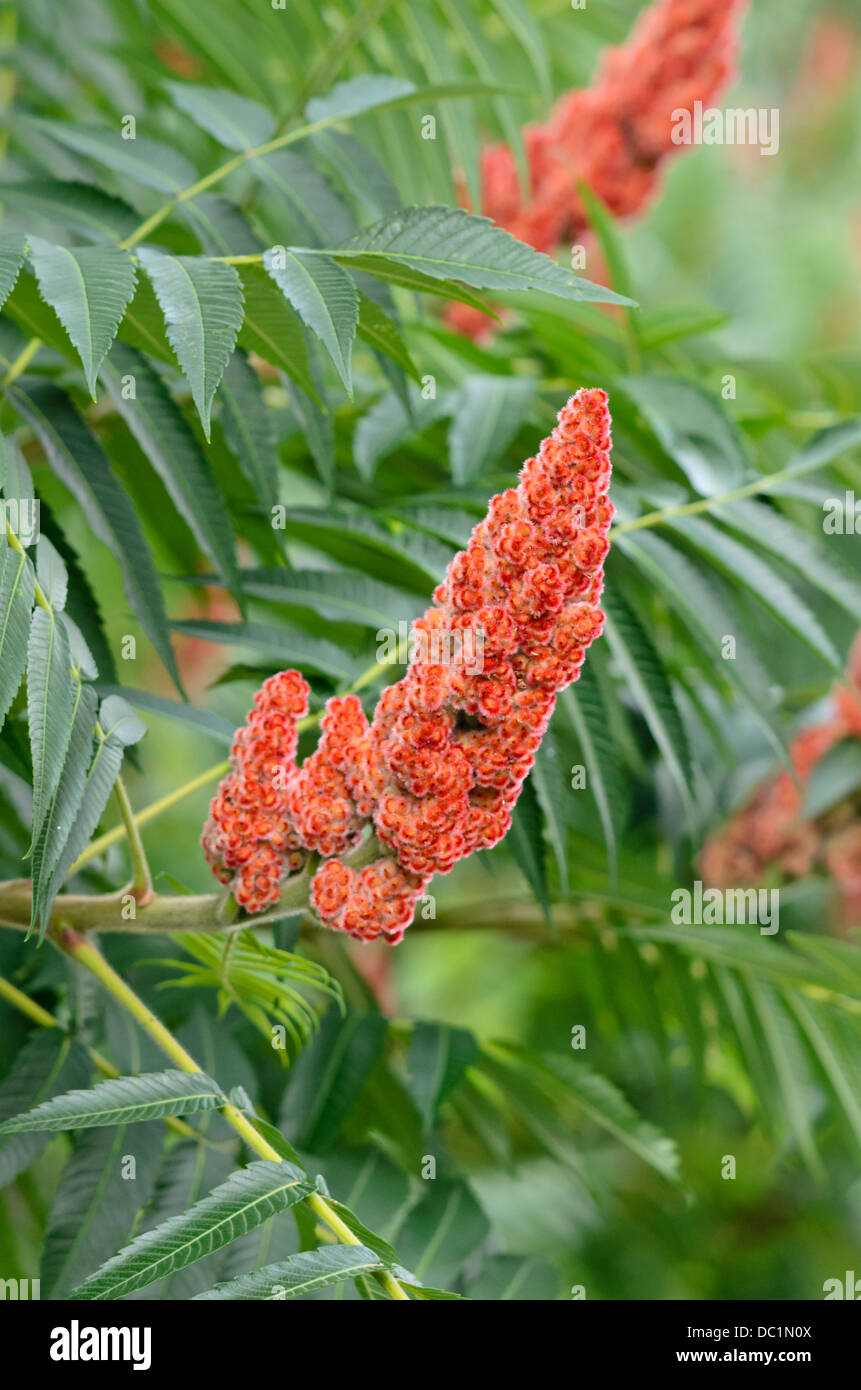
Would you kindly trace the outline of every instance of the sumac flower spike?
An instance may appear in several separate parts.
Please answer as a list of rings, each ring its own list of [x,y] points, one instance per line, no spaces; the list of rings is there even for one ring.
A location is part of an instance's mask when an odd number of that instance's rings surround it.
[[[306,709],[308,688],[297,672],[285,672],[265,682],[245,727],[236,736],[230,773],[214,798],[202,842],[213,871],[249,913],[277,902],[283,879],[302,866],[307,851],[324,857],[312,880],[310,903],[324,924],[362,940],[400,941],[433,874],[449,872],[459,859],[499,842],[510,826],[511,814],[552,714],[557,693],[578,678],[586,650],[603,629],[600,601],[613,507],[609,498],[611,422],[604,390],[582,389],[559,411],[557,427],[522,468],[518,485],[493,498],[464,551],[455,556],[424,617],[417,622],[413,655],[404,678],[383,692],[369,724],[356,695],[328,700],[318,748],[297,770],[295,721]],[[383,848],[379,859],[358,870],[340,861],[371,830]]]

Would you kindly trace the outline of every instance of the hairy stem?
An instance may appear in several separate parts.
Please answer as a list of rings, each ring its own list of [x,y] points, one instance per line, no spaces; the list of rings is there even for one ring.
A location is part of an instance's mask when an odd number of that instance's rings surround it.
[[[128,839],[133,875],[129,890],[138,904],[143,904],[151,900],[153,896],[152,878],[144,849],[131,805],[122,777],[118,776],[115,785],[115,792],[120,808],[123,823]]]
[[[62,951],[91,973],[182,1071],[197,1074],[203,1070],[199,1064],[123,979],[117,973],[97,948],[86,938],[65,926],[52,933],[52,939]],[[219,1111],[251,1150],[263,1159],[282,1163],[282,1158],[240,1110],[228,1101]],[[305,1199],[308,1205],[343,1244],[360,1245],[361,1241],[346,1225],[321,1194],[315,1193]],[[393,1300],[409,1301],[409,1296],[394,1277],[386,1271],[375,1276]]]

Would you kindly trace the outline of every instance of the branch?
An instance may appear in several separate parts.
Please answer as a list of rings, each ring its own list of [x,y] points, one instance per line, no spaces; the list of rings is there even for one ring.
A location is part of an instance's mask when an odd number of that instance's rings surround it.
[[[55,901],[49,925],[55,929],[67,926],[80,933],[101,932],[148,934],[199,933],[218,934],[237,926],[256,927],[308,909],[310,884],[317,864],[312,860],[309,866],[286,881],[278,902],[265,912],[232,918],[230,913],[234,898],[226,891],[199,895],[153,896],[150,900],[136,903],[133,916],[123,916],[129,909],[129,898],[134,896],[130,889],[104,895],[62,895]],[[0,881],[0,926],[27,931],[30,924],[32,881],[28,879]],[[342,859],[351,868],[360,868],[378,859],[384,852],[376,838],[372,836]]]

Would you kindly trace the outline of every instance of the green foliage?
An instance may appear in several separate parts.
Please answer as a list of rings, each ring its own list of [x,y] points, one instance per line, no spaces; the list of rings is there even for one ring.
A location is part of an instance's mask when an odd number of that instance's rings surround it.
[[[860,364],[848,349],[822,350],[838,316],[822,309],[829,247],[794,242],[782,270],[777,242],[818,224],[819,185],[796,157],[797,200],[767,184],[781,227],[768,246],[768,273],[799,296],[758,339],[751,331],[755,210],[735,167],[702,150],[673,172],[647,224],[624,226],[583,193],[612,290],[572,273],[568,250],[549,259],[459,206],[461,180],[478,208],[480,149],[495,137],[511,141],[523,175],[522,130],[626,33],[633,3],[569,13],[516,0],[296,3],[291,16],[242,0],[206,7],[97,0],[77,27],[40,4],[20,15],[21,52],[1,196],[0,852],[5,880],[32,879],[29,905],[0,943],[0,975],[56,1017],[52,1028],[0,1008],[0,1251],[10,1272],[20,1249],[50,1298],[367,1299],[389,1296],[393,1277],[414,1299],[554,1300],[584,1282],[590,1297],[816,1297],[848,1253],[859,1148],[861,957],[856,937],[836,935],[829,886],[813,875],[782,891],[781,936],[671,922],[672,892],[697,877],[703,841],[781,761],[809,706],[827,699],[861,614],[857,537],[823,534],[822,502],[861,488]],[[206,804],[252,692],[269,673],[296,664],[311,681],[311,724],[328,696],[356,687],[369,711],[398,664],[375,665],[380,639],[421,614],[451,557],[581,385],[606,388],[612,411],[615,521],[606,571],[606,636],[561,700],[505,842],[438,881],[391,966],[287,917],[255,929],[220,907],[196,934],[181,931],[181,900],[212,887],[195,844]],[[115,915],[102,947],[117,971],[193,1053],[203,1073],[173,1071],[143,1033],[121,1039],[113,1012],[52,954],[66,895],[109,891]],[[176,922],[156,944],[146,938],[146,884],[131,893],[111,795],[125,763],[152,862],[157,893],[176,892]],[[839,815],[858,800],[858,757],[840,744],[811,779],[806,811]],[[475,342],[449,327],[452,303],[492,312],[494,332]],[[225,1118],[254,1127],[283,1162],[260,1161]],[[724,1153],[738,1156],[738,1182],[718,1177]],[[847,170],[858,125],[845,110]],[[764,356],[785,331],[784,362]],[[29,1211],[14,1248],[5,1229]]]

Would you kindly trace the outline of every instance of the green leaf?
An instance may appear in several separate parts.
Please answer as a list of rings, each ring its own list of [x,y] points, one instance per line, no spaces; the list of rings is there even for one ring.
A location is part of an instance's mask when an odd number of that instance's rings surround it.
[[[61,229],[77,232],[88,240],[118,242],[132,234],[139,222],[138,216],[128,204],[90,184],[76,181],[26,179],[0,185],[0,199],[7,210],[18,217],[34,214]]]
[[[133,1123],[215,1109],[226,1104],[226,1099],[218,1085],[202,1073],[170,1071],[107,1080],[90,1089],[76,1090],[54,1098],[23,1114],[0,1124],[0,1133],[39,1131],[62,1131]]]
[[[205,620],[172,623],[173,630],[202,640],[248,647],[286,662],[308,667],[339,680],[351,681],[357,674],[356,662],[333,643],[313,637],[295,629],[251,623],[225,623]]]
[[[140,1127],[130,1134],[124,1125],[108,1130],[85,1131],[78,1137],[71,1157],[65,1168],[51,1207],[40,1271],[42,1295],[56,1299],[63,1298],[72,1286],[111,1256],[130,1237],[139,1212],[148,1202],[156,1177],[164,1137],[161,1125],[153,1124]]]
[[[614,879],[616,874],[618,825],[624,803],[625,785],[613,739],[608,730],[606,715],[597,682],[586,666],[581,672],[576,687],[570,687],[563,692],[560,699],[579,741],[587,777],[587,785],[596,803],[606,846],[610,878]]]
[[[34,122],[38,129],[79,155],[92,159],[137,182],[167,193],[175,193],[193,185],[197,176],[194,167],[173,146],[142,136],[124,140],[119,129],[111,130],[58,120],[39,119]]]
[[[348,206],[334,190],[326,177],[310,160],[288,149],[251,160],[249,168],[277,195],[279,203],[285,204],[288,213],[287,224],[290,240],[313,246],[324,244],[327,238],[345,239],[355,231],[355,222]]]
[[[222,406],[221,422],[228,444],[253,488],[256,497],[268,512],[277,504],[280,467],[276,435],[259,379],[243,354],[237,350],[233,355],[222,379],[220,395]]]
[[[294,1067],[278,1126],[292,1136],[300,1149],[323,1152],[334,1143],[343,1123],[353,1109],[373,1067],[381,1053],[387,1029],[386,1021],[378,1015],[352,1012],[343,1020],[335,1009],[330,1009],[313,1044],[302,1052]]]
[[[164,85],[178,107],[226,148],[239,151],[247,150],[262,144],[270,138],[274,129],[274,120],[267,108],[260,103],[226,89],[167,80]]]
[[[559,1273],[549,1261],[533,1256],[508,1255],[498,1254],[485,1259],[477,1276],[466,1284],[467,1298],[476,1301],[538,1301],[547,1302],[559,1299],[561,1281]]]
[[[3,228],[0,232],[0,309],[2,307],[15,285],[20,269],[25,257],[25,233],[12,229]]]
[[[352,570],[249,569],[241,571],[240,578],[244,592],[253,596],[303,608],[311,608],[322,617],[335,621],[348,620],[375,629],[395,625],[402,620],[408,622],[424,613],[425,607],[416,596]]]
[[[482,375],[470,375],[458,396],[449,431],[448,440],[453,482],[459,486],[467,485],[498,460],[519,430],[532,407],[537,387],[537,379],[504,375]]]
[[[60,776],[44,821],[43,828],[33,847],[31,871],[32,893],[30,931],[40,927],[40,940],[44,937],[56,894],[50,892],[52,873],[72,830],[75,814],[79,806],[92,754],[96,716],[97,696],[92,688],[78,680],[75,684],[75,704],[72,728]]]
[[[33,810],[31,851],[38,838],[60,776],[71,734],[76,710],[75,685],[71,677],[69,641],[65,628],[54,614],[38,606],[34,611],[30,630],[27,663],[28,718],[33,770]]]
[[[51,386],[34,386],[26,393],[16,386],[7,387],[7,396],[35,431],[55,472],[78,500],[95,534],[110,546],[119,563],[127,595],[136,615],[178,687],[179,676],[169,639],[163,598],[153,559],[134,508],[95,439],[63,393]]]
[[[0,1086],[0,1121],[4,1121],[73,1086],[86,1084],[90,1074],[90,1063],[85,1049],[58,1028],[44,1028],[33,1034],[19,1051],[9,1072]],[[33,1162],[47,1142],[47,1134],[29,1133],[25,1135],[9,1135],[0,1140],[0,1188],[4,1188]]]
[[[651,375],[621,378],[618,384],[635,402],[668,455],[672,458],[698,493],[707,496],[728,491],[739,485],[748,469],[748,463],[737,432],[726,415],[709,395],[698,386],[688,381],[667,376]]]
[[[171,719],[205,733],[226,746],[231,746],[236,728],[233,723],[212,711],[198,709],[188,702],[181,702],[132,688],[100,683],[100,692],[107,697],[117,696],[146,712]]]
[[[422,1118],[424,1129],[428,1131],[432,1129],[440,1108],[459,1085],[469,1067],[478,1055],[478,1046],[475,1036],[467,1030],[434,1023],[419,1022],[413,1025],[407,1061],[410,1093]]]
[[[279,1212],[304,1199],[312,1190],[301,1171],[286,1162],[259,1161],[240,1170],[186,1212],[141,1235],[70,1294],[70,1298],[85,1300],[113,1300],[121,1298],[212,1253]]]
[[[120,343],[102,369],[102,379],[112,401],[166,487],[174,504],[187,523],[201,548],[211,559],[230,591],[238,594],[238,572],[233,534],[225,503],[218,490],[209,461],[162,381],[140,354],[130,347]],[[134,395],[127,390],[129,378],[133,381]]]
[[[43,593],[56,614],[64,609],[68,593],[68,576],[64,562],[56,549],[46,536],[40,536],[36,548],[36,577]]]
[[[690,757],[687,738],[666,673],[652,640],[619,592],[607,589],[602,597],[606,613],[606,634],[613,652],[631,688],[639,708],[675,782],[684,806],[689,812],[693,804]]]
[[[34,595],[35,577],[32,564],[26,555],[12,549],[4,535],[0,535],[0,729],[17,690],[27,662],[27,649]]]
[[[861,784],[861,746],[858,742],[845,739],[829,750],[814,768],[806,787],[806,793],[801,815],[804,820],[815,819],[846,798],[855,794]]]
[[[558,873],[563,890],[567,889],[569,880],[567,852],[567,828],[565,814],[565,801],[572,792],[562,766],[558,747],[552,730],[547,730],[537,752],[530,778],[543,818],[545,832],[554,856]]]
[[[326,253],[382,278],[390,278],[390,267],[409,268],[434,280],[459,280],[472,287],[497,291],[540,291],[567,299],[619,303],[630,301],[575,276],[545,256],[517,240],[487,218],[474,216],[461,209],[435,207],[409,208],[383,220],[355,236],[341,248],[326,248]]]
[[[451,413],[455,399],[450,392],[426,399],[416,390],[409,391],[411,413],[407,411],[402,401],[394,392],[387,392],[368,410],[364,412],[357,423],[353,441],[353,451],[357,469],[366,481],[372,481],[379,461],[412,435],[429,428],[438,420]]]
[[[140,260],[149,277],[165,318],[167,335],[181,367],[190,384],[194,401],[207,439],[210,435],[210,416],[213,397],[232,353],[243,318],[243,299],[240,279],[233,266],[199,257],[172,256],[143,247],[139,252]]]
[[[382,353],[416,381],[420,381],[419,372],[403,340],[394,319],[365,294],[359,293],[359,311],[358,336],[376,351]]]
[[[688,516],[682,521],[668,520],[667,525],[737,583],[743,583],[767,609],[830,667],[835,674],[842,674],[843,665],[831,640],[815,615],[797,593],[781,577],[779,573],[749,548],[699,517]]]
[[[358,320],[358,295],[351,277],[330,259],[311,252],[306,253],[278,248],[264,253],[263,266],[305,324],[311,329],[325,346],[348,393],[352,392],[350,358]]]
[[[324,96],[312,99],[306,106],[304,114],[307,121],[314,124],[344,119],[381,106],[386,106],[402,98],[416,95],[416,84],[396,76],[364,74],[339,83]]]
[[[775,476],[779,482],[788,476],[796,477],[818,469],[848,451],[861,445],[861,417],[855,417],[829,427],[818,433],[799,450],[790,460],[786,467]]]
[[[714,508],[714,516],[772,553],[799,572],[807,581],[840,605],[855,619],[861,611],[861,581],[853,569],[835,554],[770,506],[749,500]]]
[[[137,741],[146,730],[123,699],[112,696],[103,701],[99,714],[99,724],[102,732],[97,736],[94,753],[74,813],[66,814],[66,821],[71,823],[71,829],[60,853],[42,898],[41,914],[43,930],[47,920],[47,904],[54,901],[72,865],[88,843],[103,812],[121,766],[125,747]]]
[[[360,1245],[326,1247],[293,1255],[286,1260],[264,1266],[195,1296],[195,1300],[271,1300],[280,1301],[312,1293],[336,1283],[384,1268],[382,1262],[374,1252]]]
[[[428,1184],[429,1191],[410,1212],[396,1235],[400,1260],[423,1282],[443,1288],[451,1284],[469,1257],[483,1244],[489,1232],[488,1220],[466,1183],[447,1181],[439,1178]]]
[[[119,323],[134,294],[136,282],[136,273],[130,253],[118,247],[106,246],[71,249],[53,245],[36,237],[29,237],[29,255],[43,299],[54,309],[80,356],[90,394],[95,399],[96,380],[102,363],[116,335]]]
[[[244,302],[244,320],[238,339],[240,346],[257,354],[285,372],[309,396],[316,397],[316,387],[311,375],[307,345],[300,320],[266,272],[257,265],[243,265],[240,270]]]
[[[524,785],[517,803],[512,813],[511,826],[507,838],[510,850],[540,905],[546,921],[550,924],[551,918],[545,859],[542,818],[537,798],[531,782],[527,781]]]
[[[612,1082],[569,1058],[552,1054],[542,1054],[541,1066],[548,1069],[562,1084],[569,1097],[594,1122],[669,1180],[676,1183],[679,1179],[679,1157],[674,1142],[642,1119]]]

